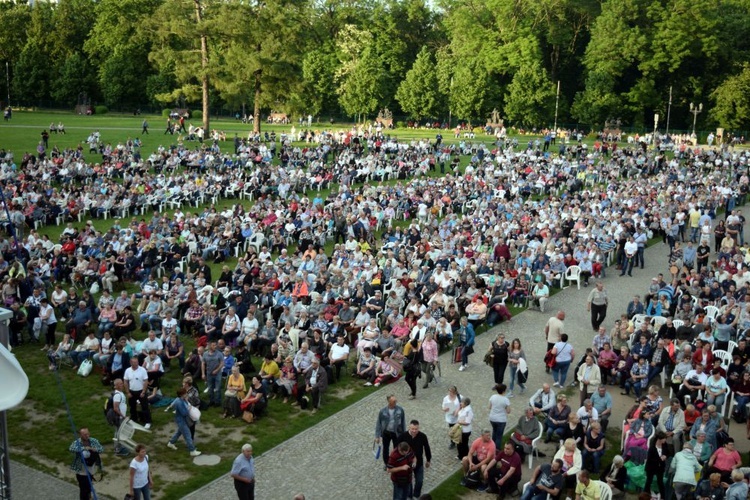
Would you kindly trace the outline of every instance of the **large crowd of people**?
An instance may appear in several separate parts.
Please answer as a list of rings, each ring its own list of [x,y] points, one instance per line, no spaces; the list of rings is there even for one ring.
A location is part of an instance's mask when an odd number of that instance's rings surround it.
[[[123,377],[131,360],[147,368],[148,386],[156,394],[169,363],[178,363],[189,384],[206,383],[208,403],[222,408],[226,417],[260,418],[269,404],[291,403],[316,412],[327,386],[350,374],[375,387],[403,378],[416,398],[418,377],[423,372],[428,385],[439,368],[438,349],[463,346],[461,369],[467,369],[476,330],[512,318],[508,305],[535,305],[543,310],[550,288],[562,286],[566,270],[578,265],[586,284],[616,265],[625,274],[643,267],[643,247],[656,234],[669,243],[672,277],[656,283],[611,336],[628,335],[628,340],[608,346],[625,358],[611,358],[610,377],[626,388],[647,388],[658,372],[647,370],[645,382],[633,375],[640,353],[652,365],[651,351],[670,350],[655,362],[665,367],[678,339],[695,339],[685,328],[696,330],[695,364],[713,369],[709,348],[712,330],[700,331],[706,324],[708,306],[721,308],[713,324],[715,341],[727,343],[749,325],[742,268],[749,254],[742,233],[742,216],[733,209],[744,201],[748,190],[747,153],[727,148],[682,148],[672,156],[655,149],[599,140],[591,149],[582,141],[568,140],[551,144],[498,137],[493,142],[405,140],[356,128],[340,131],[294,131],[276,136],[235,138],[233,152],[216,140],[193,148],[190,144],[161,148],[143,157],[137,141],[104,142],[96,131],[88,154],[84,149],[54,149],[20,156],[0,151],[0,176],[9,212],[0,221],[14,236],[0,238],[2,301],[15,312],[11,325],[14,346],[26,340],[45,342],[52,370],[65,360],[77,367],[89,357],[101,367],[111,382]],[[710,258],[710,241],[721,208],[728,214],[716,259]],[[681,327],[656,327],[638,314],[680,318]],[[699,401],[687,371],[677,393]],[[39,229],[48,225],[60,225],[60,238],[39,235]],[[709,390],[705,397],[720,408],[724,400]],[[629,324],[643,335],[630,342]],[[648,357],[637,346],[645,334]],[[124,285],[137,285],[137,293],[122,292]],[[595,367],[607,359],[592,352]],[[55,332],[65,330],[66,339],[59,343]],[[511,363],[518,373],[519,352]],[[143,411],[130,417],[145,422]]]

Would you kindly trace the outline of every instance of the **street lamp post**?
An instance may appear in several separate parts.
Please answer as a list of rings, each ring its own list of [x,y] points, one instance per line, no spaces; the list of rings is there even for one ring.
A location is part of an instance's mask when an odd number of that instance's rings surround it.
[[[667,113],[666,128],[665,135],[669,136],[669,128],[671,111],[672,99],[672,86],[670,86],[669,95],[668,111]]]
[[[652,144],[656,145],[657,136],[657,132],[659,119],[659,114],[654,114],[654,130],[652,140]]]
[[[691,102],[689,106],[690,106],[690,112],[694,115],[693,128],[692,135],[697,137],[696,134],[696,127],[697,115],[701,113],[703,105],[700,102],[697,106]]]

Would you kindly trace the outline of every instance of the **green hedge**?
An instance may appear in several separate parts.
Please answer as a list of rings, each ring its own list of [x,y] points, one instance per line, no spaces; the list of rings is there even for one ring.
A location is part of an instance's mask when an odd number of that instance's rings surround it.
[[[202,120],[203,116],[203,114],[201,110],[194,110],[196,111],[191,111],[190,116],[193,119],[198,120]]]
[[[98,115],[102,115],[108,113],[108,107],[103,105],[98,105],[94,107],[94,114]]]

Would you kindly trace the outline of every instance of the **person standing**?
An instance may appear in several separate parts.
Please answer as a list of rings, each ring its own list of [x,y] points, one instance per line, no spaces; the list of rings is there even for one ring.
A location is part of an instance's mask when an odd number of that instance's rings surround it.
[[[564,332],[564,327],[565,311],[559,310],[556,315],[550,318],[547,322],[544,333],[547,343],[547,351],[549,351],[553,348],[555,344],[561,340],[561,336]],[[550,374],[550,367],[546,365],[546,372]]]
[[[129,468],[130,473],[129,490],[130,496],[135,500],[150,500],[151,496],[151,488],[153,488],[153,478],[149,466],[149,462],[146,445],[138,443],[135,448],[135,452],[136,456],[131,460]]]
[[[412,472],[416,465],[416,458],[408,443],[402,441],[395,450],[388,456],[386,464],[386,469],[389,473],[393,484],[393,500],[409,500],[412,487]]]
[[[424,479],[424,475],[425,469],[430,467],[430,463],[432,457],[428,439],[424,433],[420,431],[420,425],[418,420],[410,420],[408,431],[400,435],[397,439],[398,444],[405,442],[409,445],[412,452],[416,458],[416,465],[413,469],[414,479],[414,483],[410,492],[409,497],[416,498],[420,497]]]
[[[459,367],[459,371],[463,371],[467,368],[469,355],[474,352],[475,336],[473,325],[468,322],[468,317],[462,317],[460,320],[460,341],[462,349],[461,354],[461,366]]]
[[[130,358],[130,367],[125,370],[123,378],[126,384],[131,419],[136,422],[143,423],[146,429],[151,429],[151,416],[149,408],[148,395],[148,373],[145,368],[139,366],[137,357]],[[137,410],[138,403],[142,404],[140,416]]]
[[[457,423],[457,416],[460,409],[461,397],[456,386],[450,386],[448,393],[443,399],[441,408],[444,414],[444,417],[449,429]],[[449,445],[449,449],[456,448],[456,444],[452,440]]]
[[[184,387],[180,387],[177,391],[177,397],[173,404],[175,411],[175,422],[177,425],[177,431],[168,442],[167,445],[170,449],[177,450],[175,443],[181,435],[184,438],[191,457],[196,457],[202,454],[196,449],[192,437],[192,433],[189,425],[190,417],[188,409],[187,396],[187,391]]]
[[[620,276],[624,276],[627,271],[628,276],[632,277],[632,271],[637,251],[637,245],[634,240],[633,236],[629,236],[624,246],[624,261],[622,267],[622,271]]]
[[[207,383],[207,389],[209,396],[209,406],[213,405],[221,408],[221,385],[222,377],[221,372],[224,365],[224,359],[223,354],[216,349],[217,345],[217,341],[212,341],[209,345],[209,350],[203,354],[202,365],[202,374],[203,378]]]
[[[149,125],[147,120],[145,118],[142,123],[142,135],[145,134],[149,134],[148,127],[149,129]]]
[[[553,386],[564,388],[569,367],[574,357],[574,350],[572,345],[568,343],[568,335],[563,333],[560,337],[560,341],[555,344],[552,349],[552,353],[555,357],[556,362],[552,372],[554,382]]]
[[[504,431],[507,424],[508,415],[511,411],[510,404],[510,400],[506,397],[505,392],[507,388],[506,385],[501,383],[494,386],[496,393],[489,398],[489,418],[492,430],[492,439],[495,444],[497,450],[501,451]]]
[[[241,453],[236,457],[233,463],[230,474],[234,481],[234,486],[238,496],[239,500],[254,500],[255,484],[255,474],[254,459],[252,455],[253,449],[251,444],[244,444],[241,449]]]
[[[670,466],[670,470],[674,473],[673,488],[677,499],[680,500],[691,492],[697,486],[696,473],[701,471],[702,467],[693,453],[693,446],[689,443],[684,443],[682,451],[675,454]]]
[[[644,491],[651,492],[651,485],[654,478],[656,478],[657,485],[661,498],[665,498],[665,490],[664,479],[666,468],[666,462],[670,455],[666,443],[667,437],[662,431],[657,431],[649,448],[645,464],[646,480]]]
[[[598,388],[601,384],[601,372],[599,367],[594,361],[594,355],[587,355],[584,362],[578,369],[577,376],[579,382],[580,396],[580,402],[582,407],[585,400],[590,399],[593,394],[596,393]]]
[[[509,345],[506,341],[503,333],[499,333],[496,338],[491,344],[488,351],[490,354],[492,361],[493,374],[495,384],[503,384],[504,380],[504,376],[509,360]]]
[[[406,430],[405,417],[405,413],[403,408],[397,404],[397,397],[392,394],[387,397],[387,406],[380,410],[376,421],[375,436],[376,443],[382,443],[383,448],[382,453],[384,464],[384,469],[387,469],[389,457],[389,449],[392,442],[395,446],[397,437]]]
[[[598,331],[600,326],[605,321],[608,304],[608,298],[607,291],[605,290],[603,282],[597,281],[595,286],[589,294],[587,301],[587,309],[591,314],[591,324],[594,331]]]
[[[101,458],[101,454],[104,450],[102,446],[97,439],[90,437],[90,433],[88,428],[81,428],[79,431],[79,438],[74,441],[69,447],[69,451],[74,454],[74,459],[70,467],[75,472],[80,491],[79,500],[89,500],[92,492],[93,475],[92,468],[97,467],[101,473],[103,469]]]

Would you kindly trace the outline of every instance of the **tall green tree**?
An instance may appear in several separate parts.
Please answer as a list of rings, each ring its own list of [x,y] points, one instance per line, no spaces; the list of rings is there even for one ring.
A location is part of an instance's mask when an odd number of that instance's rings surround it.
[[[225,99],[243,102],[247,99],[253,102],[254,132],[260,132],[262,109],[287,111],[287,100],[298,92],[301,81],[301,63],[304,46],[303,33],[298,27],[303,23],[306,6],[304,0],[268,0],[264,2],[226,2],[222,8],[220,22],[225,32],[224,47],[216,85]]]
[[[750,65],[745,64],[740,73],[729,77],[712,92],[711,96],[715,103],[710,112],[710,116],[720,126],[732,130],[747,130],[750,126]]]
[[[440,92],[435,63],[427,47],[423,47],[416,59],[414,64],[400,84],[396,94],[397,99],[403,111],[418,120],[438,117],[443,103],[443,97]]]
[[[31,13],[30,20],[27,30],[26,42],[16,61],[12,83],[13,93],[22,103],[29,105],[36,105],[50,97],[50,84],[53,74],[51,70],[53,65],[49,53],[49,47],[52,43],[53,10],[50,4],[43,2],[37,4]]]
[[[555,87],[548,77],[546,72],[539,61],[523,66],[516,72],[505,96],[505,114],[512,121],[528,127],[548,125],[552,120],[555,102]]]
[[[339,75],[339,85],[337,91],[339,95],[339,101],[343,109],[350,117],[365,117],[375,112],[384,99],[384,83],[376,77],[380,68],[380,62],[371,46],[366,46],[346,72]]]
[[[84,45],[84,50],[97,71],[98,86],[106,104],[112,108],[134,108],[149,100],[146,82],[156,72],[148,58],[151,46],[147,30],[148,23],[143,22],[152,16],[163,0],[98,0],[95,9],[95,22]],[[162,94],[169,89],[161,89]]]

